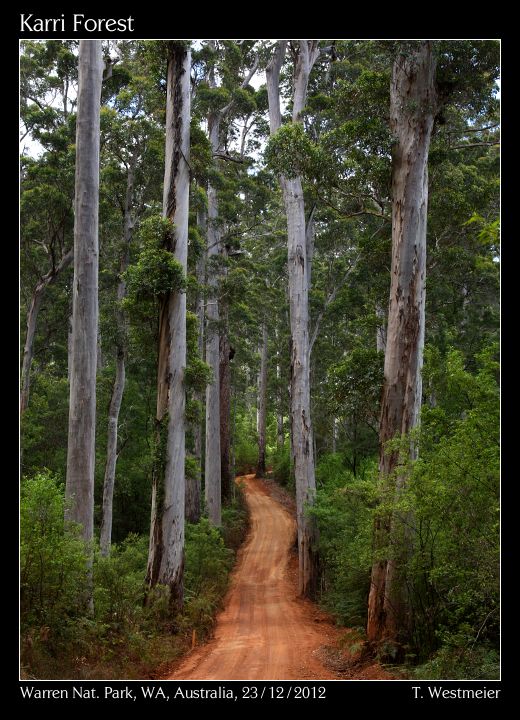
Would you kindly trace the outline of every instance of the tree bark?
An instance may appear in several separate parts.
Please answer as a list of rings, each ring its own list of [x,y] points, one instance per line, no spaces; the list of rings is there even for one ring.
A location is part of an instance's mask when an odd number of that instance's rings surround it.
[[[378,319],[378,324],[376,330],[376,348],[378,352],[385,352],[386,348],[386,340],[387,336],[385,320],[384,311],[380,304],[376,304],[375,312]]]
[[[103,491],[102,518],[100,533],[100,549],[101,555],[106,556],[110,554],[112,535],[113,497],[116,471],[119,415],[125,386],[126,372],[125,366],[127,349],[126,330],[126,319],[120,304],[126,295],[126,284],[122,276],[128,267],[130,246],[133,226],[132,217],[132,209],[136,155],[135,154],[128,168],[126,194],[123,215],[123,248],[120,266],[120,277],[117,290],[117,302],[116,317],[118,337],[115,356],[116,364],[116,370],[109,409],[107,439],[107,457],[105,467]]]
[[[219,341],[220,411],[220,439],[221,461],[221,494],[223,502],[229,502],[232,495],[230,427],[231,413],[230,347],[228,329],[228,309],[226,304],[222,304],[220,321],[221,329]]]
[[[266,421],[267,399],[267,372],[268,350],[268,334],[266,321],[263,321],[262,328],[261,361],[258,388],[258,407],[259,411],[258,430],[258,459],[256,477],[264,477],[266,470],[265,454],[266,450]]]
[[[205,458],[205,499],[210,522],[217,527],[221,525],[221,458],[220,435],[220,363],[219,338],[218,272],[215,262],[220,250],[220,231],[218,227],[218,201],[216,188],[209,182],[208,188],[207,271],[208,298],[206,315],[207,319],[206,332],[206,361],[212,370],[213,380],[206,387],[206,435]],[[213,153],[218,152],[220,133],[220,114],[212,113],[208,119],[209,137]],[[214,85],[214,79],[210,84]]]
[[[181,611],[183,606],[185,487],[185,395],[184,378],[186,362],[186,294],[183,290],[168,293],[166,308],[162,313],[166,328],[160,335],[160,341],[166,342],[166,350],[162,347],[160,354],[168,357],[167,390],[167,419],[159,402],[164,403],[164,391],[158,394],[157,420],[160,426],[157,451],[160,456],[164,450],[164,460],[158,458],[152,495],[153,512],[148,563],[147,581],[150,586],[160,584],[168,586],[170,593],[169,600],[171,612]],[[165,173],[163,203],[163,215],[171,219],[174,227],[172,251],[175,259],[181,264],[185,274],[187,269],[188,217],[189,213],[190,87],[191,51],[179,42],[170,42],[167,77],[167,99]],[[158,385],[165,380],[158,376]]]
[[[28,408],[30,392],[30,375],[32,362],[34,351],[34,340],[39,312],[45,291],[48,286],[55,282],[61,272],[70,265],[74,257],[72,247],[61,259],[58,265],[50,270],[39,280],[34,289],[27,318],[27,325],[22,364],[21,379],[20,408],[20,415]]]
[[[332,435],[332,452],[334,455],[337,451],[338,429],[338,418],[334,416],[333,420]]]
[[[201,470],[196,478],[186,478],[186,501],[185,508],[186,520],[191,523],[196,523],[200,520],[201,490]],[[196,313],[198,320],[198,355],[203,359],[204,351],[204,296],[202,290],[199,290],[196,301]],[[200,419],[193,428],[194,444],[194,454],[199,464],[202,469],[202,424]],[[196,265],[196,277],[199,288],[205,284],[205,253],[201,253]],[[205,238],[207,229],[206,216],[206,211],[201,209],[197,213],[197,224],[201,233]],[[196,400],[202,403],[202,394],[197,393]]]
[[[309,310],[308,306],[309,284],[309,250],[307,240],[303,191],[301,177],[289,178],[281,175],[279,179],[283,194],[287,220],[288,242],[288,276],[291,341],[291,426],[296,492],[299,559],[299,592],[301,596],[314,597],[317,590],[319,573],[317,547],[318,532],[315,521],[306,514],[306,507],[315,503],[315,482],[314,459],[310,406]],[[316,41],[303,41],[299,42],[299,50],[295,69],[293,103],[293,122],[299,122],[305,104],[310,71],[319,53]],[[266,71],[271,135],[281,126],[281,117],[279,95],[279,76],[287,42],[279,41]]]
[[[280,352],[277,349],[277,359],[278,361],[276,367],[277,389],[277,399],[278,403],[277,416],[277,447],[282,448],[284,444],[284,424],[283,407],[284,401],[281,383],[281,367],[279,361]]]
[[[390,114],[391,130],[397,141],[393,146],[392,169],[392,269],[380,428],[380,455],[379,470],[385,487],[398,463],[398,452],[386,453],[386,443],[393,438],[406,435],[419,421],[422,390],[421,368],[423,363],[426,256],[426,232],[428,189],[427,163],[431,134],[436,110],[435,63],[430,42],[423,42],[409,53],[398,55],[393,67]],[[374,537],[376,555],[381,555],[381,549],[390,543],[392,551],[391,557],[378,557],[373,566],[368,608],[368,641],[391,640],[401,644],[410,636],[412,618],[403,578],[404,567],[410,552],[410,538],[405,528],[411,519],[394,514],[380,516],[376,522]],[[398,474],[393,491],[398,498],[407,482],[404,473]],[[412,444],[410,451],[413,458],[417,451]]]
[[[98,257],[99,158],[100,146],[100,106],[103,65],[101,40],[81,40],[79,46],[79,77],[76,144],[74,251],[73,306],[73,325],[72,329],[69,413],[65,520],[80,524],[84,541],[91,542],[93,537],[95,438],[96,406],[96,368],[98,317]]]

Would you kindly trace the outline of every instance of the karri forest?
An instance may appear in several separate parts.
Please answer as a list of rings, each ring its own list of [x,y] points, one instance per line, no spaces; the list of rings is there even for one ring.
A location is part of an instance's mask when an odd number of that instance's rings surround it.
[[[499,677],[499,390],[500,44],[498,40],[22,40],[20,44],[20,436],[20,674],[25,679],[495,679]]]

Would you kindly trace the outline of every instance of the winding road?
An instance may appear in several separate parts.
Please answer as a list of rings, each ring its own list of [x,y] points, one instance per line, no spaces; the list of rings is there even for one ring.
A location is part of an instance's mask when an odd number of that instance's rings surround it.
[[[296,585],[291,575],[290,558],[296,530],[294,520],[286,509],[270,496],[263,482],[249,475],[237,480],[243,482],[250,511],[251,526],[245,546],[241,549],[238,561],[225,602],[225,609],[219,614],[213,639],[190,652],[169,679],[230,680],[334,679],[339,677],[325,667],[319,659],[319,648],[337,631],[324,618],[315,605],[296,596]]]

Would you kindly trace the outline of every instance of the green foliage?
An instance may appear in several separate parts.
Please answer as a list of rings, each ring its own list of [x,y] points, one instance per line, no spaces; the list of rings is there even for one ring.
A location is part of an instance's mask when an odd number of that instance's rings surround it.
[[[306,133],[302,124],[292,122],[281,126],[275,134],[270,137],[265,150],[265,160],[274,173],[283,175],[288,178],[294,178],[306,173],[310,168],[316,156],[316,147]]]
[[[197,181],[196,192],[196,196],[193,203],[195,207],[204,207],[208,204],[203,187],[207,183],[208,173],[212,163],[212,152],[211,145],[207,136],[200,126],[200,122],[197,117],[193,117],[191,122],[190,129],[190,164],[193,174]]]
[[[460,644],[456,644],[460,638],[456,637],[450,639],[429,661],[417,667],[412,669],[413,678],[435,680],[450,679],[493,680],[500,679],[500,662],[497,650],[484,645],[472,646],[465,641]]]
[[[415,580],[417,638],[424,648],[428,643],[434,647],[448,637],[466,635],[465,648],[480,642],[498,648],[499,564],[499,402],[497,348],[492,346],[478,355],[478,370],[474,375],[465,370],[462,353],[452,350],[444,360],[439,381],[432,380],[432,387],[436,393],[436,406],[423,408],[420,439],[421,455],[413,470],[409,491],[415,509],[417,532],[417,550],[410,570]]]
[[[52,372],[48,373],[38,373],[33,379],[31,401],[21,420],[22,437],[21,441],[22,449],[22,469],[24,474],[29,475],[36,473],[44,467],[56,473],[63,469],[66,464],[66,441],[68,426],[68,409],[69,387],[67,377],[56,377]]]
[[[290,487],[294,489],[294,474],[293,465],[288,441],[281,447],[277,447],[270,457],[270,461],[273,468],[273,476],[275,480],[284,486]]]
[[[255,421],[251,412],[242,412],[237,412],[235,424],[234,443],[236,471],[238,475],[252,472],[256,467],[258,456],[258,448],[256,430],[254,424]]]
[[[222,507],[222,536],[227,547],[236,552],[245,538],[248,527],[248,510],[244,493],[240,485],[238,491],[236,491],[231,503],[227,504]]]
[[[186,386],[195,392],[203,392],[205,389],[208,383],[212,382],[212,372],[210,366],[198,357],[191,357],[185,370],[185,378]]]
[[[121,545],[112,545],[110,557],[96,556],[94,567],[94,604],[96,621],[104,625],[112,631],[119,631],[123,632],[137,623],[142,616],[142,606],[144,570],[146,566],[148,550],[147,537],[129,534]]]
[[[148,594],[148,603],[143,604],[149,538],[131,534],[119,545],[113,544],[109,558],[95,553],[93,571],[94,617],[87,616],[77,589],[84,586],[86,563],[84,544],[76,535],[72,526],[65,532],[63,488],[52,473],[41,473],[22,482],[21,519],[22,655],[23,671],[40,678],[64,677],[95,678],[136,678],[155,673],[162,662],[169,662],[185,650],[194,628],[200,638],[210,630],[225,591],[235,552],[244,538],[247,525],[246,506],[241,492],[223,512],[223,530],[213,528],[205,517],[198,525],[186,525],[185,566],[185,609],[172,626],[166,591],[160,585]]]
[[[83,612],[81,589],[85,587],[87,556],[84,544],[76,528],[71,525],[66,530],[64,520],[64,488],[58,477],[47,471],[43,471],[22,481],[20,508],[20,530],[21,542],[20,549],[21,617],[22,633],[27,635],[32,629],[40,630],[53,645],[69,631],[71,621]]]
[[[208,518],[202,518],[197,525],[187,524],[186,528],[185,585],[188,596],[200,594],[205,587],[224,589],[232,555],[225,547],[224,541],[219,531],[210,524]]]
[[[204,115],[220,110],[230,102],[231,98],[231,94],[229,90],[223,87],[218,87],[212,88],[205,82],[200,82],[197,91],[197,101],[200,113]]]
[[[181,627],[196,627],[199,633],[203,635],[209,631],[214,623],[214,615],[227,586],[228,574],[232,564],[233,554],[226,546],[219,530],[211,526],[207,518],[202,518],[197,525],[186,524],[185,571],[185,597],[186,605]]]
[[[316,502],[311,511],[317,521],[320,535],[319,547],[323,565],[322,602],[327,609],[333,613],[339,623],[356,627],[366,627],[366,611],[370,581],[373,514],[371,510],[374,496],[374,465],[367,465],[362,476],[355,476],[346,468],[340,454],[328,454],[321,457],[316,468],[317,492]]]
[[[135,264],[130,266],[125,274],[128,296],[127,305],[145,298],[151,297],[155,298],[170,292],[179,292],[186,289],[186,280],[182,265],[173,256],[168,248],[171,246],[173,229],[172,223],[166,218],[155,216],[148,218],[141,224],[140,233],[144,246],[140,253]]]

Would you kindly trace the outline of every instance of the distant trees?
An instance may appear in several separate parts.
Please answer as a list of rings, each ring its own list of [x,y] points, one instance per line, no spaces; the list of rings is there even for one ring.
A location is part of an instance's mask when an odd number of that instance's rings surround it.
[[[20,74],[20,114],[23,131],[20,142],[24,143],[29,134],[51,152],[39,163],[26,156],[22,163],[22,178],[24,185],[21,203],[22,243],[24,287],[29,275],[33,284],[27,302],[26,329],[21,372],[20,412],[24,413],[29,403],[32,365],[39,313],[48,288],[63,276],[73,262],[73,246],[74,158],[71,149],[74,135],[69,116],[76,102],[70,99],[71,89],[77,81],[78,66],[73,50],[77,43],[73,41],[59,42],[47,47],[35,42],[25,41]],[[48,95],[53,90],[56,99],[52,105],[48,102]]]

